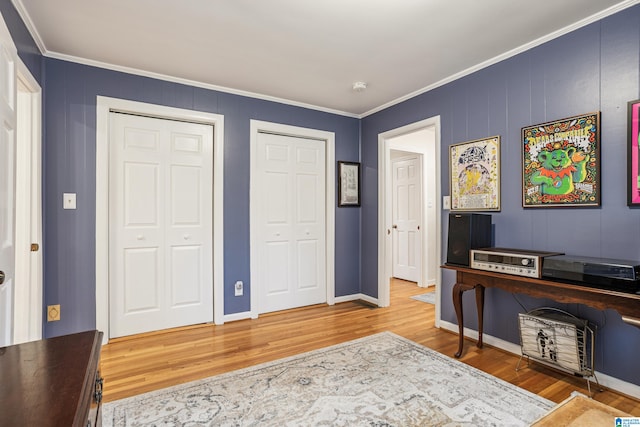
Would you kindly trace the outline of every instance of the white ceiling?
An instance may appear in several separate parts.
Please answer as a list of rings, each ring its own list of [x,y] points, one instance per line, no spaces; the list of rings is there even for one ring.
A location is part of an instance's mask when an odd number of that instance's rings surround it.
[[[635,0],[451,0],[37,0],[13,0],[44,55],[52,57],[269,99],[360,117],[488,65],[639,2]],[[351,87],[356,80],[366,82],[369,87],[363,92],[354,92]]]

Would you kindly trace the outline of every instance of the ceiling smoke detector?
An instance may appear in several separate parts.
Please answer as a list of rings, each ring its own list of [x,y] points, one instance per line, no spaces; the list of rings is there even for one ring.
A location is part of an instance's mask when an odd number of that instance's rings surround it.
[[[367,87],[367,83],[360,81],[353,83],[352,89],[356,92],[363,92]]]

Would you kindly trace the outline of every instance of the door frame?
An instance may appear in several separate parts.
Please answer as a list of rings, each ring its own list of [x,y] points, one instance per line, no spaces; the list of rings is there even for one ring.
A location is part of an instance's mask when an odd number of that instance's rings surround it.
[[[212,321],[216,324],[224,324],[224,227],[223,220],[224,158],[224,115],[215,114],[101,96],[97,96],[96,103],[97,120],[96,125],[96,328],[104,332],[103,344],[109,341],[109,164],[109,113],[115,111],[144,115],[157,118],[179,120],[212,125],[214,129],[213,154],[213,311]]]
[[[16,63],[18,59],[16,48],[4,20],[0,19],[0,96],[0,150],[2,158],[0,163],[2,184],[0,189],[3,197],[0,215],[0,266],[3,276],[2,284],[0,284],[0,352],[4,353],[3,347],[14,344],[16,289],[16,244],[18,240],[16,236],[16,222],[17,210],[16,199],[17,167],[18,163],[16,159],[17,151],[17,68]]]
[[[16,283],[23,283],[14,292],[14,344],[42,339],[43,326],[42,225],[42,169],[41,165],[42,141],[41,135],[42,123],[42,89],[22,60],[18,59],[16,71],[17,81],[17,105],[16,110],[17,116],[16,151],[20,150],[20,154],[16,156]],[[31,251],[32,242],[40,246],[37,251]]]
[[[335,160],[335,134],[331,132],[270,122],[255,120],[250,120],[250,239],[250,281],[252,288],[250,294],[250,316],[254,319],[259,316],[258,292],[252,287],[259,282],[258,275],[258,265],[257,260],[258,244],[257,240],[259,223],[258,218],[259,213],[257,199],[255,181],[258,177],[253,173],[258,154],[256,151],[258,134],[264,132],[288,136],[321,140],[325,141],[325,171],[326,175],[325,210],[326,272],[326,301],[328,305],[335,305],[335,194],[336,180],[335,173],[336,169]]]
[[[435,256],[438,263],[442,259],[441,206],[441,161],[440,146],[441,142],[440,115],[426,119],[378,134],[378,279],[378,306],[387,307],[390,303],[390,279],[392,275],[392,260],[393,250],[391,232],[392,221],[391,204],[392,191],[391,176],[392,171],[390,151],[394,149],[392,139],[428,128],[434,128],[435,134],[433,146],[426,147],[422,154],[425,161],[425,154],[430,153],[435,160],[434,175],[425,173],[426,166],[423,161],[423,198],[422,202],[423,219],[429,208],[429,198],[425,197],[426,183],[431,176],[435,176],[435,193],[432,199],[435,206]],[[432,237],[425,225],[422,237],[423,241],[422,266],[422,284],[426,281],[427,264],[429,241]],[[438,268],[436,275],[436,308],[435,325],[439,328],[441,313],[440,314],[441,272]]]

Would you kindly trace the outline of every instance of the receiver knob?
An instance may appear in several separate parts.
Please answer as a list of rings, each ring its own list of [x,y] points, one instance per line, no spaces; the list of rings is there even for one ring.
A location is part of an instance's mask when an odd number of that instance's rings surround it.
[[[521,261],[522,265],[525,266],[526,266],[530,264],[530,259],[524,258]]]

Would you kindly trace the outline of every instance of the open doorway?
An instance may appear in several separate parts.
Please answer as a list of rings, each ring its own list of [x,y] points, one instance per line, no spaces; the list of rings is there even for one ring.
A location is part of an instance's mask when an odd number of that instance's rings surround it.
[[[441,258],[440,165],[440,128],[439,117],[435,117],[379,134],[379,208],[378,252],[379,258],[378,283],[378,305],[382,307],[390,305],[390,280],[394,275],[394,259],[397,255],[398,232],[397,214],[394,218],[394,204],[398,194],[394,194],[394,181],[393,177],[394,163],[400,159],[415,159],[414,165],[420,165],[420,195],[412,197],[419,200],[416,209],[419,219],[408,226],[416,228],[414,236],[419,239],[416,246],[419,253],[420,270],[416,282],[420,287],[435,285],[436,301],[436,327],[440,318],[440,275],[439,263]]]

